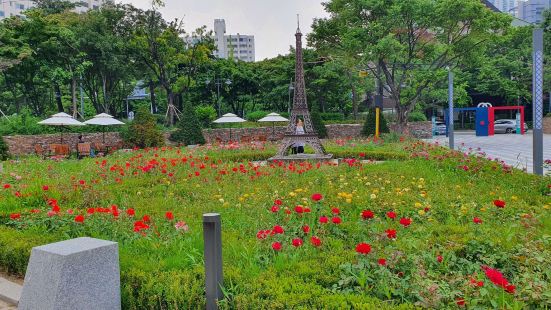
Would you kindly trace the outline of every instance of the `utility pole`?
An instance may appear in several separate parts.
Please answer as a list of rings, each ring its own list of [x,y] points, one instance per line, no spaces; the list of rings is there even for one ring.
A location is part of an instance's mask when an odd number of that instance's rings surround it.
[[[533,172],[538,175],[543,175],[543,63],[544,59],[543,52],[543,29],[539,28],[534,28],[533,33],[533,110]]]
[[[447,67],[448,73],[448,101],[449,105],[448,118],[448,132],[449,144],[449,148],[453,150],[454,148],[454,92],[454,76],[453,72],[450,67]]]

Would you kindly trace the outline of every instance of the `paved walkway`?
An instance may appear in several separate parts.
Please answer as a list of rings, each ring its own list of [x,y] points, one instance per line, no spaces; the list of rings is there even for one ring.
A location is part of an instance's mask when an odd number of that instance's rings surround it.
[[[497,158],[514,167],[520,169],[526,169],[527,172],[533,173],[532,152],[532,135],[530,131],[527,135],[505,134],[499,134],[489,137],[476,137],[474,133],[468,132],[456,132],[455,137],[455,148],[464,151],[468,151],[470,147],[474,150],[480,148],[480,152],[484,152],[486,156],[492,159]],[[551,159],[551,135],[544,135],[544,160]],[[444,136],[437,136],[436,138],[426,140],[432,142],[438,142],[442,145],[448,146],[448,138]]]

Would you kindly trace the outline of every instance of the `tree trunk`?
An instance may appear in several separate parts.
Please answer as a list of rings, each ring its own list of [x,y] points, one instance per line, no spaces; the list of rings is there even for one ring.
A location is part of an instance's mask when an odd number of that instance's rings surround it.
[[[167,110],[167,123],[169,126],[173,126],[175,124],[174,103],[174,95],[170,89],[168,87],[167,92],[168,101]]]
[[[153,82],[151,80],[149,83],[150,94],[150,98],[151,102],[152,112],[153,114],[157,113],[157,107],[155,95],[155,87]]]
[[[62,100],[61,95],[62,97],[61,90],[59,84],[55,83],[54,84],[54,85],[56,101],[58,112],[64,112],[63,103],[62,105]]]
[[[354,120],[357,120],[358,116],[358,105],[357,90],[353,80],[352,74],[351,74],[349,70],[348,75],[349,77],[352,94],[352,102],[353,114]]]

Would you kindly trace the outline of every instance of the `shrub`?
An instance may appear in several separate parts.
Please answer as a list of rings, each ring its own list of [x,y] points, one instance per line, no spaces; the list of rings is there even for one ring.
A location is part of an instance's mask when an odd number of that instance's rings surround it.
[[[170,140],[174,142],[178,142],[187,145],[204,144],[205,140],[200,123],[195,113],[195,111],[190,103],[185,103],[181,117],[179,122],[177,123],[178,129],[170,135]]]
[[[362,131],[362,135],[366,136],[370,136],[375,135],[376,131],[376,113],[375,109],[370,109],[367,114],[365,123]],[[382,133],[389,133],[390,131],[389,129],[385,118],[384,113],[380,113],[380,125],[379,132]]]
[[[317,108],[313,108],[311,112],[311,118],[313,126],[317,133],[319,138],[323,138],[322,139],[327,137],[327,130],[319,112]]]
[[[426,121],[428,120],[425,114],[421,112],[417,111],[416,111],[409,113],[408,120],[410,122],[421,122]]]
[[[327,121],[341,121],[345,119],[344,115],[341,113],[327,112],[323,112],[325,113],[320,113],[322,120]]]
[[[198,106],[195,110],[196,115],[203,129],[204,128],[210,128],[212,127],[212,123],[216,118],[216,109],[210,106]]]
[[[9,157],[9,150],[7,145],[2,136],[0,136],[0,161],[3,161],[8,159]]]
[[[164,144],[164,138],[161,131],[157,126],[155,116],[151,114],[147,108],[140,108],[137,112],[134,121],[128,125],[122,133],[123,140],[126,144],[143,148],[147,147],[160,146]]]
[[[269,112],[263,111],[256,111],[249,113],[246,115],[246,119],[249,121],[255,122],[262,118],[266,116]]]

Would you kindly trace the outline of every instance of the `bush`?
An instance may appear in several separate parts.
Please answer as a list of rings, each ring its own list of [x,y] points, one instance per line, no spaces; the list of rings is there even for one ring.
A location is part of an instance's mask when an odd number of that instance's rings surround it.
[[[341,113],[327,112],[323,112],[325,113],[320,113],[322,120],[327,121],[340,121],[345,120],[345,116]]]
[[[428,120],[425,114],[421,112],[417,111],[416,111],[409,113],[408,120],[410,122],[421,122],[426,121]]]
[[[215,108],[214,108],[210,106],[198,106],[195,110],[196,115],[198,120],[201,125],[202,128],[210,128],[212,127],[212,123],[216,118],[217,114]]]
[[[128,145],[142,148],[149,147],[160,146],[164,144],[164,138],[162,133],[157,126],[156,117],[150,113],[150,111],[146,108],[140,108],[136,113],[134,121],[128,125],[122,133],[123,141]]]
[[[2,136],[0,136],[0,161],[3,161],[8,159],[9,157],[9,149],[7,145]]]
[[[205,139],[203,135],[201,125],[196,115],[191,103],[185,103],[182,114],[180,120],[177,124],[178,129],[170,135],[170,141],[181,143],[185,145],[205,144]]]
[[[323,139],[327,137],[327,130],[319,112],[317,108],[313,108],[311,112],[311,118],[314,129],[317,133],[319,138]]]
[[[362,132],[362,135],[367,136],[374,136],[376,133],[376,112],[374,108],[368,111]],[[390,131],[387,124],[384,114],[385,113],[380,113],[380,124],[379,133],[389,133]]]
[[[264,117],[268,115],[266,114],[269,114],[269,112],[263,111],[256,111],[249,113],[246,115],[246,119],[249,121],[255,122]]]

